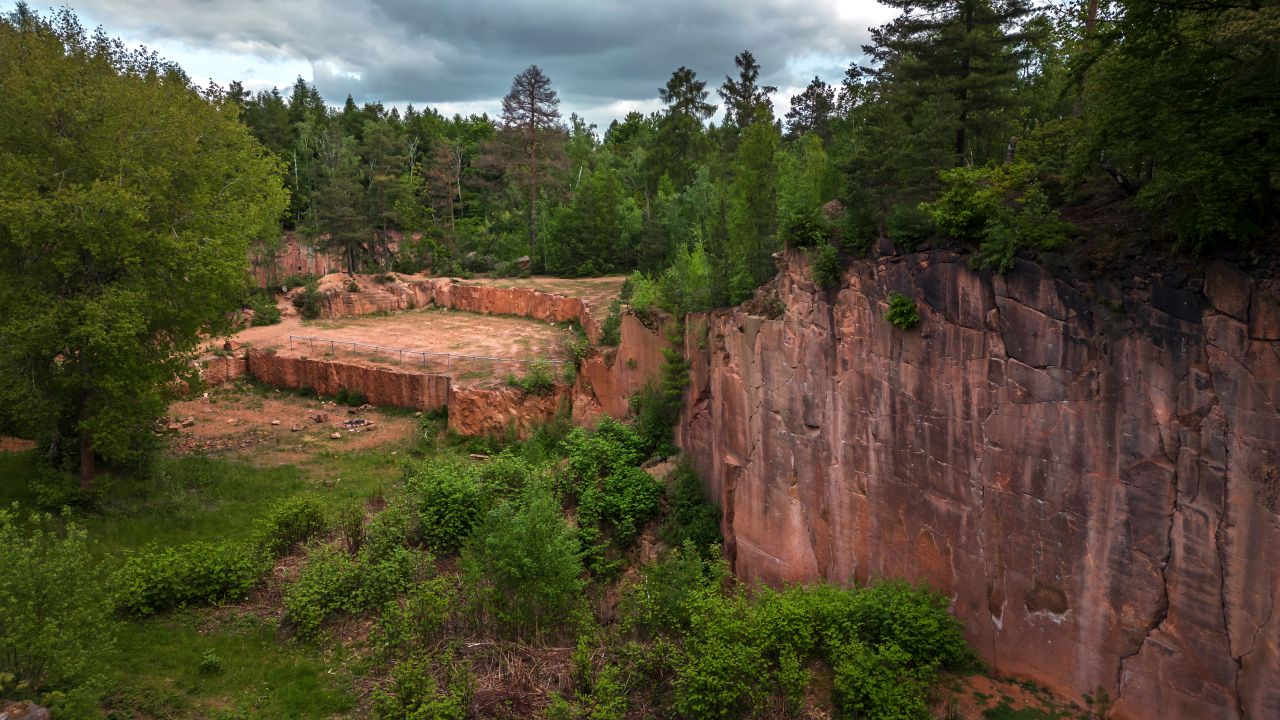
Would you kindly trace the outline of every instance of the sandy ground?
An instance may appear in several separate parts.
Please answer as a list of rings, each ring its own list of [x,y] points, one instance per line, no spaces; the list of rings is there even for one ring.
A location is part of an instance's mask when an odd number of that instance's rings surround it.
[[[388,414],[373,409],[359,410],[280,392],[259,392],[240,389],[234,384],[215,389],[205,397],[173,403],[169,410],[171,429],[168,434],[171,451],[177,454],[201,453],[216,454],[253,454],[257,463],[271,465],[297,462],[322,448],[350,451],[403,443],[415,433],[419,420],[410,414]]]
[[[345,360],[388,366],[416,366],[434,372],[445,372],[444,364],[456,374],[482,373],[491,367],[500,375],[510,369],[505,365],[455,359],[450,363],[439,357],[428,358],[359,346],[342,346],[341,341],[372,344],[384,347],[461,356],[479,356],[518,359],[565,359],[565,346],[573,336],[569,330],[540,321],[443,309],[428,308],[381,315],[370,315],[330,320],[305,321],[294,315],[285,317],[280,324],[245,329],[230,338],[233,347],[289,349],[299,354],[319,357],[332,354]],[[332,344],[319,341],[289,340],[290,334],[336,341]],[[209,344],[222,345],[220,340]]]

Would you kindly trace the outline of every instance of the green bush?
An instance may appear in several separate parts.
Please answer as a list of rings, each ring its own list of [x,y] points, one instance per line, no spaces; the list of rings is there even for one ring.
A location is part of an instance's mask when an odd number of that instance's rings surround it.
[[[652,635],[665,632],[682,636],[688,633],[692,624],[692,601],[695,593],[715,590],[721,586],[729,574],[728,565],[720,558],[705,558],[703,550],[688,540],[662,555],[659,559],[640,568],[640,581],[627,587],[623,594],[624,622],[627,627],[638,626]]]
[[[326,522],[324,509],[317,497],[309,495],[302,495],[283,500],[274,505],[267,515],[257,526],[257,535],[260,549],[272,556],[278,556],[286,554],[299,545],[326,530]]]
[[[437,672],[432,657],[407,658],[392,668],[390,688],[380,688],[374,692],[372,702],[376,720],[463,720],[468,717],[467,710],[472,692],[469,676],[465,670],[451,663],[444,673]],[[445,674],[442,682],[436,678],[437,674]]]
[[[324,621],[338,613],[354,613],[383,605],[410,587],[425,561],[420,554],[401,546],[368,542],[355,557],[325,544],[313,549],[297,579],[286,588],[283,599],[284,619],[301,637],[315,636]]]
[[[403,657],[411,655],[416,649],[430,645],[438,639],[454,606],[458,601],[456,590],[451,578],[437,577],[417,584],[403,597],[391,600],[384,604],[381,616],[373,634],[374,642],[384,654],[390,657]]]
[[[85,529],[71,522],[62,531],[47,529],[54,526],[48,516],[34,516],[28,524],[18,521],[15,512],[0,509],[0,657],[0,693],[10,697],[24,697],[50,704],[52,699],[63,698],[62,704],[94,707],[101,684],[100,674],[115,641],[111,599],[90,553]]]
[[[242,599],[260,580],[267,567],[266,556],[250,543],[223,542],[219,543],[197,542],[181,546],[159,549],[152,547],[128,554],[123,565],[114,578],[116,606],[129,614],[140,617],[187,605],[211,604]]]
[[[302,291],[295,295],[292,301],[302,317],[306,319],[314,319],[320,317],[326,296],[318,290],[318,285],[316,281],[310,281],[304,287]]]
[[[303,287],[316,282],[317,278],[313,275],[287,275],[281,282],[281,286],[287,289],[292,289],[298,287]]]
[[[691,632],[685,643],[685,653],[677,668],[674,682],[676,710],[684,717],[709,718],[741,717],[757,709],[763,698],[762,678],[766,677],[768,666],[765,656],[755,639],[756,632],[749,603],[741,596],[723,597],[713,589],[692,593],[690,602]]]
[[[205,650],[201,657],[198,667],[198,671],[203,675],[221,675],[224,670],[224,665],[222,660],[212,648]]]
[[[933,216],[922,206],[902,203],[894,206],[886,219],[886,234],[893,243],[908,252],[913,251],[924,241],[932,237],[937,229]]]
[[[668,500],[668,516],[662,532],[662,538],[670,545],[678,547],[690,541],[700,552],[706,553],[714,546],[719,546],[722,541],[720,530],[720,511],[717,505],[706,502],[702,493],[701,483],[688,458],[683,458],[673,473]]]
[[[850,717],[865,718],[869,720],[908,720],[930,717],[924,691],[933,678],[932,668],[919,666],[913,657],[894,644],[889,643],[872,648],[856,640],[851,640],[836,650],[831,663],[833,674],[833,697],[838,710]]]
[[[601,344],[611,346],[616,346],[620,343],[621,337],[622,311],[622,300],[616,299],[609,305],[609,311],[601,326]]]
[[[461,547],[489,507],[489,498],[475,463],[457,460],[434,460],[422,463],[405,479],[405,486],[419,513],[421,531],[423,539],[432,551],[441,555],[453,554]]]
[[[280,323],[282,318],[281,313],[273,295],[264,291],[255,291],[249,296],[248,305],[254,314],[252,322],[253,326],[264,326]]]
[[[641,272],[636,271],[628,279],[624,285],[625,301],[635,313],[643,318],[649,318],[661,305],[660,292],[657,283]]]
[[[829,243],[823,243],[812,253],[812,275],[814,282],[824,289],[828,289],[839,285],[843,269],[838,249]]]
[[[334,398],[336,403],[350,407],[357,408],[368,404],[367,397],[358,391],[350,390],[340,387]]]
[[[547,360],[539,358],[529,362],[526,366],[525,374],[518,378],[514,375],[508,376],[508,384],[530,394],[540,394],[552,391],[555,386],[555,375],[551,365]]]
[[[897,292],[891,292],[889,296],[889,308],[885,315],[885,319],[901,330],[908,330],[918,325],[921,319],[915,301],[909,297]]]
[[[505,450],[490,457],[479,466],[478,475],[493,497],[508,497],[519,491],[534,475],[535,469],[524,457],[512,450]]]
[[[577,603],[584,585],[578,544],[574,531],[561,516],[559,505],[547,488],[535,484],[526,488],[519,502],[509,501],[491,510],[468,542],[462,554],[463,575],[474,591],[482,609],[504,626],[519,633],[537,634],[570,619],[569,614]]]
[[[936,202],[922,204],[921,208],[931,215],[941,232],[955,239],[979,243],[974,259],[975,265],[1002,273],[1011,267],[1016,254],[1021,249],[1050,250],[1059,247],[1065,240],[1070,226],[1059,219],[1055,211],[1049,209],[1048,200],[1035,175],[1035,168],[1025,161],[993,167],[957,168],[940,172],[943,189]]]
[[[601,483],[601,489],[604,500],[603,518],[612,527],[615,540],[623,549],[631,545],[640,529],[659,512],[664,489],[662,484],[643,469],[631,465],[606,476]]]

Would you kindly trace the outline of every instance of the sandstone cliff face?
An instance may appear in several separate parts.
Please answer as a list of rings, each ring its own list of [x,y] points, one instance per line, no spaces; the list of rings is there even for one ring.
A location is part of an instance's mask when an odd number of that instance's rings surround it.
[[[448,428],[458,434],[468,436],[491,436],[525,438],[536,428],[554,420],[557,414],[567,411],[570,402],[571,390],[570,386],[557,384],[550,393],[526,393],[514,387],[455,387],[452,391],[448,408]]]
[[[574,390],[573,407],[573,420],[579,424],[591,424],[603,414],[622,419],[629,412],[629,400],[645,383],[659,378],[664,360],[664,349],[671,345],[666,339],[665,326],[655,330],[645,326],[635,315],[623,314],[619,345],[615,348],[604,348],[587,358],[579,367]]]
[[[257,351],[247,353],[247,375],[274,387],[297,390],[310,389],[322,395],[335,395],[341,390],[361,392],[372,405],[408,408],[427,411],[447,406],[450,398],[450,379],[446,376],[303,357]]]
[[[678,434],[724,510],[726,549],[741,578],[776,583],[824,579],[848,585],[886,576],[928,581],[950,596],[976,650],[997,671],[1031,678],[1071,697],[1103,687],[1117,700],[1113,718],[1280,718],[1280,323],[1278,295],[1225,266],[1213,267],[1204,286],[1169,287],[1156,277],[1080,290],[1022,262],[1004,278],[972,272],[962,257],[936,252],[855,264],[832,292],[817,289],[795,253],[776,283],[787,312],[775,321],[734,309],[691,318],[685,345],[693,366],[685,420]],[[916,298],[923,322],[905,333],[882,320],[891,290]]]
[[[482,285],[471,285],[449,279],[390,274],[395,279],[388,282],[379,282],[373,278],[386,276],[356,276],[360,292],[351,292],[347,289],[351,279],[347,274],[333,274],[319,280],[319,290],[325,294],[323,314],[326,319],[412,309],[433,306],[487,314],[512,315],[553,323],[577,321],[592,342],[599,342],[600,325],[580,298],[564,296],[528,288],[505,288]]]

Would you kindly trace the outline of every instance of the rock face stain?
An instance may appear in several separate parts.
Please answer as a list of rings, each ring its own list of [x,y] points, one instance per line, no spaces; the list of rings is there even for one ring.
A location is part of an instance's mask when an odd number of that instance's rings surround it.
[[[740,308],[689,317],[685,344],[692,375],[679,437],[723,509],[726,550],[740,578],[772,584],[822,580],[851,585],[886,576],[927,581],[949,596],[977,651],[996,671],[1026,677],[1073,698],[1104,688],[1116,701],[1113,718],[1280,718],[1280,446],[1280,307],[1275,294],[1229,266],[1213,265],[1203,286],[1170,287],[1151,277],[1120,286],[1075,287],[1024,261],[1003,277],[972,271],[962,256],[938,251],[853,264],[835,290],[820,290],[811,280],[802,255],[791,253],[774,285],[787,310],[778,321],[750,315]],[[924,321],[914,330],[901,331],[882,319],[893,291],[915,298]]]

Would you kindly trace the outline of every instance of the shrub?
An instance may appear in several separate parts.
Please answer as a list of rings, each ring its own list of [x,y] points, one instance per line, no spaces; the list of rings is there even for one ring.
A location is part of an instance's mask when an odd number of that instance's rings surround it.
[[[527,487],[519,502],[508,501],[489,512],[462,552],[462,567],[465,578],[475,591],[482,608],[504,625],[519,632],[539,633],[558,621],[567,620],[569,612],[577,602],[584,584],[581,578],[582,566],[574,530],[562,519],[559,505],[547,489],[537,484]]]
[[[839,285],[843,268],[840,258],[838,249],[833,245],[826,243],[819,246],[812,254],[812,275],[814,282],[824,289],[828,289]]]
[[[683,394],[688,381],[688,362],[679,351],[673,348],[665,348],[663,364],[658,384],[646,383],[629,401],[636,431],[643,440],[642,450],[645,455],[657,454],[667,455],[677,451],[673,442],[674,428],[683,407]]]
[[[78,525],[69,522],[63,531],[50,530],[49,516],[34,516],[28,524],[19,522],[14,513],[0,508],[0,599],[0,691],[7,695],[13,692],[49,703],[46,695],[64,697],[66,704],[95,705],[101,679],[99,673],[114,642],[111,600],[89,550],[86,531]]]
[[[930,717],[924,691],[933,674],[930,669],[923,669],[913,663],[913,657],[894,644],[889,643],[872,648],[856,640],[852,640],[838,648],[831,663],[833,672],[833,696],[838,709],[849,716],[871,720],[896,720]]]
[[[437,577],[417,584],[403,597],[391,600],[384,604],[381,616],[374,632],[374,642],[388,657],[410,656],[415,649],[432,644],[442,631],[453,607],[457,601],[456,589],[449,578]]]
[[[364,508],[362,503],[356,499],[340,505],[335,514],[335,524],[348,552],[352,554],[356,553],[363,543],[365,531],[364,524]]]
[[[533,475],[534,469],[527,460],[516,452],[511,450],[505,450],[490,457],[479,466],[479,477],[494,497],[507,497],[519,491]]]
[[[311,552],[297,579],[286,588],[283,599],[284,619],[303,637],[315,636],[324,621],[338,613],[352,613],[381,606],[410,587],[422,562],[421,555],[401,546],[385,547],[369,543],[354,557],[329,546],[319,546]]]
[[[257,584],[266,568],[263,554],[252,544],[229,542],[216,543],[198,542],[180,546],[161,549],[150,547],[142,551],[128,554],[124,564],[114,577],[116,606],[129,614],[140,617],[190,604],[208,604],[241,599]]]
[[[281,286],[287,289],[292,289],[298,287],[302,287],[316,282],[315,276],[311,275],[287,275],[281,282]]]
[[[351,293],[357,293],[361,292],[360,284],[353,278],[348,281],[346,287],[347,291]]]
[[[659,512],[663,485],[642,468],[631,466],[619,470],[605,477],[601,487],[604,500],[603,517],[613,528],[615,541],[624,548],[630,546],[641,527]]]
[[[224,665],[222,660],[213,649],[206,649],[202,655],[198,667],[199,673],[205,675],[219,675],[223,673],[224,669]]]
[[[625,624],[642,627],[652,634],[664,632],[685,636],[691,628],[692,599],[695,593],[716,590],[728,576],[728,565],[721,559],[704,559],[703,551],[688,540],[662,555],[659,559],[640,568],[640,581],[628,587],[624,594]]]
[[[444,555],[456,552],[462,545],[483,516],[489,506],[487,494],[474,464],[461,461],[438,460],[421,463],[404,483],[418,510],[423,539],[433,552]]]
[[[314,281],[310,281],[305,285],[303,290],[294,296],[292,302],[304,319],[314,319],[321,316],[325,295],[318,290],[318,284]]]
[[[601,326],[601,344],[611,346],[617,346],[620,342],[621,337],[622,309],[622,300],[616,299],[610,303],[608,314],[603,322]]]
[[[922,209],[930,214],[942,232],[956,239],[980,244],[973,260],[975,265],[1002,273],[1010,268],[1017,251],[1023,248],[1050,250],[1064,243],[1069,227],[1049,208],[1048,200],[1035,175],[1035,168],[1025,161],[995,167],[957,168],[940,172],[943,189],[937,201],[920,205]]]
[[[338,404],[345,405],[349,407],[359,407],[368,404],[367,398],[361,392],[340,387],[334,399]]]
[[[929,239],[936,231],[936,225],[932,216],[923,206],[902,203],[894,206],[886,219],[887,236],[892,242],[908,252],[915,250],[921,242]]]
[[[263,326],[281,323],[282,316],[273,296],[269,292],[257,291],[250,295],[248,304],[253,313],[253,326]]]
[[[724,597],[713,591],[694,592],[691,602],[692,632],[686,642],[686,652],[677,668],[674,683],[676,691],[676,709],[685,717],[710,718],[738,717],[749,713],[758,706],[763,696],[760,679],[766,676],[767,664],[762,651],[754,641],[754,629],[749,606],[741,596]]]
[[[885,319],[901,330],[908,330],[918,325],[921,319],[915,301],[909,297],[897,292],[891,292],[889,298],[889,308],[885,315]]]
[[[468,716],[467,710],[472,692],[469,676],[465,670],[451,663],[445,671],[444,684],[437,679],[433,659],[428,656],[408,659],[397,664],[391,671],[391,685],[394,693],[383,687],[375,691],[372,700],[376,720],[463,720]]]
[[[536,359],[528,363],[523,377],[517,378],[513,375],[508,377],[508,384],[521,390],[525,393],[539,394],[551,391],[555,385],[555,376],[550,363],[543,359]]]
[[[662,532],[663,539],[673,547],[691,543],[701,552],[708,553],[713,546],[718,546],[722,540],[720,530],[720,512],[717,505],[704,501],[700,480],[688,459],[684,457],[673,474],[668,502],[668,517]]]
[[[302,543],[321,533],[326,529],[325,514],[318,498],[310,495],[303,495],[286,499],[275,504],[266,517],[258,523],[257,534],[260,549],[273,556],[279,556],[287,553]]]
[[[623,289],[626,297],[623,301],[628,303],[636,314],[648,318],[660,307],[660,296],[657,284],[643,273],[636,271],[628,278]]]

